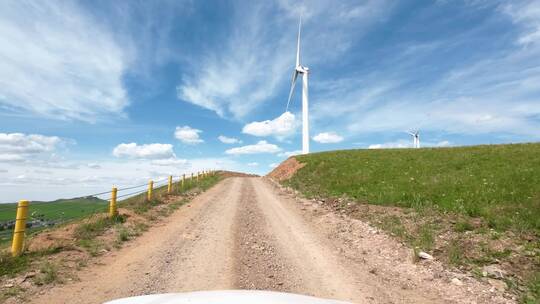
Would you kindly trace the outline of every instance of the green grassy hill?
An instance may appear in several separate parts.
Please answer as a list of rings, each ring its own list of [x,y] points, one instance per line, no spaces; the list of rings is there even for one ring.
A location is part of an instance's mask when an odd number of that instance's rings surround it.
[[[485,280],[482,276],[484,266],[491,265],[502,268],[509,274],[505,279],[505,285],[521,298],[521,303],[537,303],[540,298],[540,143],[527,144],[498,145],[442,148],[367,150],[352,150],[317,153],[295,157],[303,166],[287,179],[283,183],[302,192],[306,197],[323,199],[333,207],[370,223],[411,246],[416,254],[422,250],[430,252],[438,259],[453,267],[459,267]],[[292,171],[300,165],[289,159],[269,175],[275,178],[284,172]]]
[[[503,230],[514,229],[521,231],[534,231],[540,236],[540,144],[517,144],[513,145],[502,145],[443,148],[368,150],[352,150],[318,153],[302,156],[296,156],[297,161],[307,164],[295,174],[287,183],[310,196],[338,197],[344,195],[359,201],[371,204],[417,208],[429,208],[447,212],[453,212],[485,219],[490,227]]]

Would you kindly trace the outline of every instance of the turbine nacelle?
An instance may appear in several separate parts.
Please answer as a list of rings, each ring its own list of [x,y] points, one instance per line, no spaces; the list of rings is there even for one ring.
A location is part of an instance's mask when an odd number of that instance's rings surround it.
[[[309,68],[307,67],[303,67],[305,66],[298,65],[295,70],[297,71],[295,72],[302,73],[309,73]]]

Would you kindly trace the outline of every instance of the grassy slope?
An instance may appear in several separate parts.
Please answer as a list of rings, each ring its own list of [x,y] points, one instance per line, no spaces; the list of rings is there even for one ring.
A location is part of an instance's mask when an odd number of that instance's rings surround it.
[[[531,232],[540,235],[540,144],[518,144],[514,145],[481,146],[428,149],[352,150],[318,153],[296,157],[300,162],[308,164],[296,173],[287,183],[310,196],[326,196],[335,197],[343,195],[372,204],[434,209],[444,212],[454,212],[485,219],[490,227],[501,230],[511,229],[516,231]]]

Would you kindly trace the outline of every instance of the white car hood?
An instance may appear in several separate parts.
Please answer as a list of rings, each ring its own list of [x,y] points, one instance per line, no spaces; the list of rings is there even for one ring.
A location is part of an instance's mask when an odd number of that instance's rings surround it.
[[[119,299],[103,303],[106,304],[189,304],[255,304],[324,304],[348,304],[344,302],[294,294],[278,292],[250,290],[226,290],[222,291],[206,291],[182,293],[174,293],[150,295],[141,296]]]

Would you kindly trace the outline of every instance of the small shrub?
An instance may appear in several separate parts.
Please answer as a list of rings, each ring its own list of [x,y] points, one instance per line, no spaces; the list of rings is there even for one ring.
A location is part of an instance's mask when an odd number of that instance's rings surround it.
[[[124,242],[128,240],[129,240],[130,236],[130,232],[124,227],[119,227],[118,232],[118,241],[120,242]]]
[[[0,301],[3,301],[9,298],[15,297],[25,291],[26,290],[18,286],[13,286],[15,287],[6,288],[0,292]]]
[[[46,285],[59,281],[58,270],[57,266],[49,262],[46,262],[41,265],[40,269],[40,273],[35,277],[34,282],[37,285]]]
[[[74,233],[74,237],[80,240],[91,239],[95,238],[95,237],[100,235],[111,226],[116,223],[120,223],[125,222],[125,217],[121,216],[117,216],[113,218],[104,217],[100,217],[96,219],[92,219],[89,221],[81,224],[76,228]]]
[[[474,228],[468,220],[461,220],[456,223],[454,228],[456,232],[459,232],[472,231]]]
[[[433,228],[431,225],[425,225],[420,228],[418,239],[417,242],[419,246],[425,250],[430,250],[433,246],[434,243]]]
[[[84,248],[91,256],[97,256],[99,255],[99,251],[102,249],[103,245],[102,243],[95,240],[83,239],[78,242],[80,246]]]
[[[448,249],[448,259],[450,264],[455,265],[461,265],[463,262],[463,257],[464,259],[462,248],[459,243],[460,242],[454,241],[453,241],[449,244]]]
[[[6,275],[11,277],[27,269],[30,264],[29,256],[25,255],[22,255],[18,257],[12,257],[10,252],[0,252],[0,276]]]
[[[521,303],[528,304],[535,304],[539,303],[540,299],[540,272],[536,272],[531,276],[527,282],[528,293],[524,294],[521,300]]]
[[[406,239],[408,238],[408,234],[399,217],[392,215],[393,216],[384,217],[379,225],[379,227],[385,230],[390,232],[396,236],[401,239]]]

